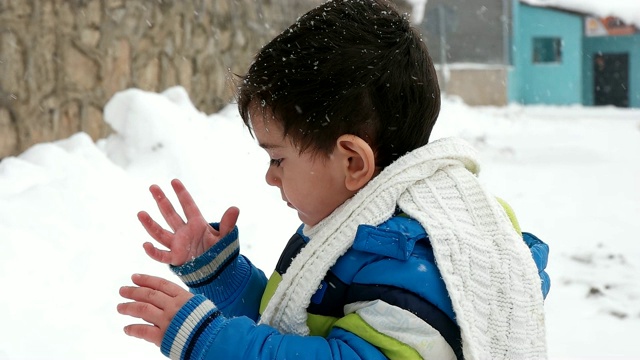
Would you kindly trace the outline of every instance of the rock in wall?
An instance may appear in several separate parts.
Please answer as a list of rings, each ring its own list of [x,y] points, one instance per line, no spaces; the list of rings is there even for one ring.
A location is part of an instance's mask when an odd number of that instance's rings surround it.
[[[102,118],[103,105],[117,92],[132,87],[153,91],[161,91],[176,84],[187,88],[195,107],[206,113],[215,112],[232,99],[232,90],[229,78],[232,73],[243,74],[258,49],[302,14],[323,1],[314,0],[0,0],[0,158],[19,153],[36,143],[64,138],[82,130],[96,139],[106,136],[111,131]]]

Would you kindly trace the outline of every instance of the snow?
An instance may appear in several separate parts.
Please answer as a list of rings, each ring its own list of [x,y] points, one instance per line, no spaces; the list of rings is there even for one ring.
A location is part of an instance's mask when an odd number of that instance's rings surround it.
[[[143,209],[159,220],[159,214],[146,188],[156,182],[170,194],[169,180],[181,178],[208,218],[215,222],[228,206],[235,205],[242,209],[239,221],[242,252],[269,274],[287,240],[299,224],[296,214],[282,202],[278,191],[263,181],[269,159],[246,131],[233,103],[210,117],[195,109],[183,88],[175,87],[160,94],[131,89],[116,94],[105,107],[105,117],[116,133],[95,143],[84,132],[57,142],[38,144],[18,156],[0,161],[0,282],[4,287],[0,300],[0,359],[163,359],[156,346],[124,335],[121,328],[132,320],[117,313],[118,289],[135,272],[150,273],[178,281],[164,265],[155,263],[145,256],[141,243],[150,239],[134,216]],[[531,107],[519,106],[471,108],[453,98],[446,98],[433,137],[461,136],[479,148],[483,167],[480,178],[497,195],[507,200],[515,209],[524,230],[532,232],[551,245],[548,271],[553,283],[546,304],[550,358],[565,359],[640,358],[640,349],[634,340],[640,332],[640,246],[637,241],[640,225],[640,110],[574,107]]]
[[[634,25],[640,29],[640,1],[636,0],[548,0],[519,0],[522,2],[535,6],[555,7],[567,10],[603,17],[614,16],[622,19],[625,23]]]
[[[412,7],[411,16],[410,21],[411,19],[412,24],[419,24],[422,22],[426,5],[428,0],[407,0],[407,1],[411,6]]]
[[[446,64],[447,68],[454,70],[483,70],[487,71],[496,70],[504,70],[506,66],[503,64],[489,64],[483,63],[461,62],[454,63],[450,63]],[[437,64],[433,65],[437,68],[441,65]]]

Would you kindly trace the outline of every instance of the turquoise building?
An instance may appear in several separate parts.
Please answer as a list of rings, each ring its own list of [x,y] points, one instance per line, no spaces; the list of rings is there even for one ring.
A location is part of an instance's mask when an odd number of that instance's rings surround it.
[[[564,105],[576,104],[589,105],[612,105],[620,107],[640,107],[640,31],[633,26],[623,23],[617,18],[599,18],[586,14],[563,9],[528,5],[520,0],[513,0],[511,66],[508,76],[507,96],[509,101],[525,104],[541,104]]]

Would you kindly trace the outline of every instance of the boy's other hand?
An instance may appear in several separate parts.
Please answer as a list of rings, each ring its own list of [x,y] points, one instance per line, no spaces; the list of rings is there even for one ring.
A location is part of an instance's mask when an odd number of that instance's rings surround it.
[[[160,346],[165,333],[171,321],[176,314],[193,295],[176,284],[161,278],[147,275],[135,274],[131,278],[136,286],[121,286],[119,293],[123,297],[134,301],[132,302],[118,304],[117,310],[120,314],[127,315],[141,319],[150,324],[133,324],[125,327],[124,331],[127,335],[143,339]]]
[[[231,207],[225,211],[220,222],[219,230],[214,229],[204,218],[191,196],[179,179],[174,179],[171,183],[186,217],[186,223],[176,211],[159,186],[151,185],[150,191],[162,215],[173,232],[164,229],[144,211],[138,212],[138,219],[151,237],[167,248],[169,250],[162,250],[156,247],[151,242],[146,242],[143,246],[148,256],[157,261],[175,266],[179,266],[201,255],[234,229],[239,213],[239,208]]]

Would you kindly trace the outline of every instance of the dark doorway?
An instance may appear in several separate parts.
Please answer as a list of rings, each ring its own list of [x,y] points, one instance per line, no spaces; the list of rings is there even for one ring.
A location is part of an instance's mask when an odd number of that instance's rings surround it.
[[[596,106],[601,105],[613,105],[619,107],[629,107],[629,57],[627,53],[621,54],[605,54],[597,54],[594,60],[594,103]]]

